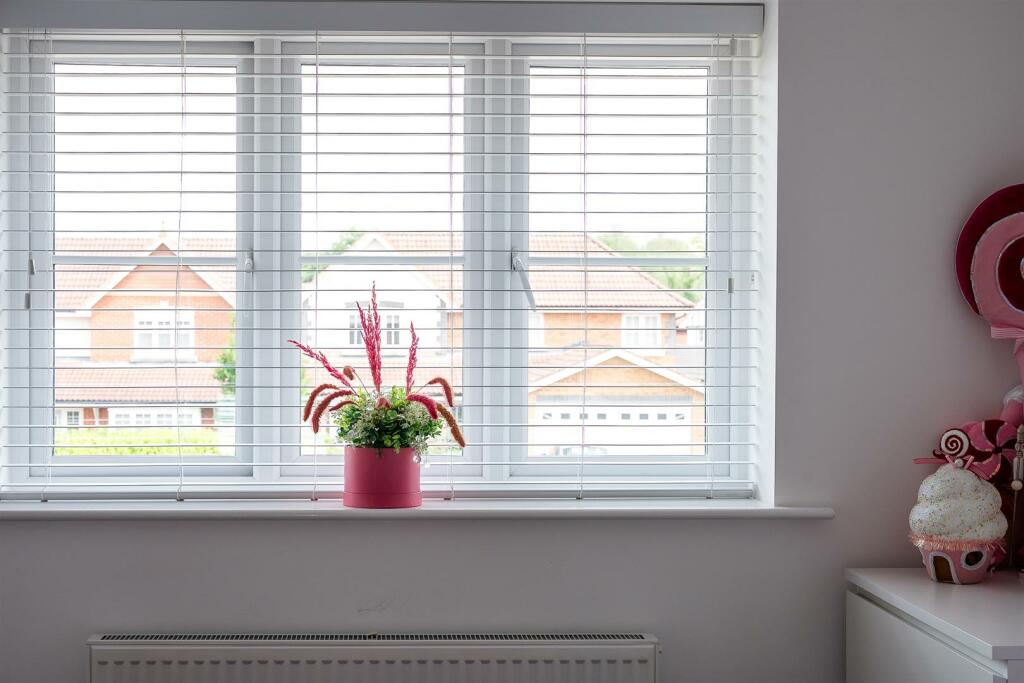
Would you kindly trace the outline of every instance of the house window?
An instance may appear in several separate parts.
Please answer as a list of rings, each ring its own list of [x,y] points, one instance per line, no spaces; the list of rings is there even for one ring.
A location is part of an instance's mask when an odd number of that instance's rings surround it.
[[[159,309],[155,310],[142,310],[134,313],[135,325],[134,348],[132,360],[156,362],[191,361],[195,359],[194,328],[192,312],[178,312],[176,317],[173,309]]]
[[[623,314],[622,319],[622,343],[624,348],[636,351],[663,346],[660,342],[659,315],[655,314]]]
[[[401,317],[397,314],[385,314],[383,317],[383,344],[391,346],[396,346],[402,344],[401,335]]]
[[[430,449],[423,480],[430,493],[518,495],[543,481],[547,495],[621,495],[639,489],[666,495],[757,495],[758,367],[765,359],[759,346],[758,251],[758,40],[747,34],[681,35],[384,34],[151,32],[143,42],[126,34],[4,33],[7,65],[38,70],[3,111],[31,113],[32,123],[4,114],[10,188],[30,188],[31,197],[5,192],[3,254],[33,253],[33,266],[8,260],[5,301],[30,301],[5,317],[4,350],[34,374],[7,398],[14,405],[86,405],[107,409],[118,433],[96,468],[77,467],[69,446],[30,446],[46,410],[5,426],[13,437],[3,455],[22,492],[42,470],[50,477],[123,477],[119,482],[190,481],[167,490],[232,491],[288,496],[311,482],[336,489],[343,476],[343,447],[299,424],[308,390],[329,378],[288,346],[288,339],[304,340],[369,381],[355,300],[364,304],[373,285],[380,294],[386,385],[404,386],[410,323],[420,338],[417,385],[439,374],[451,378],[469,446],[461,452],[445,436]]]
[[[348,344],[351,346],[357,346],[361,347],[363,344],[363,337],[361,329],[360,320],[357,314],[351,313],[348,317]]]
[[[529,328],[529,343],[530,349],[539,351],[544,349],[545,341],[544,314],[538,311],[531,311],[528,318]]]
[[[81,425],[81,414],[79,410],[67,410],[65,413],[65,424],[69,427],[76,427]]]

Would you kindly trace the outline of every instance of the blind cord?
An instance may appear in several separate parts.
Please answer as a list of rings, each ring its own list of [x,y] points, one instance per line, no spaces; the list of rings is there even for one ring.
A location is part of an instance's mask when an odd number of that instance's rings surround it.
[[[178,470],[178,484],[176,494],[176,501],[183,501],[184,465],[181,431],[182,414],[181,407],[179,368],[179,315],[181,288],[182,252],[183,248],[182,235],[182,219],[184,207],[184,167],[187,99],[188,95],[187,85],[186,44],[185,32],[180,31],[181,89],[181,109],[179,142],[178,197],[175,253],[177,257],[177,264],[175,270],[175,290],[172,332],[173,368],[175,400],[175,430],[177,446]],[[159,342],[158,330],[154,329],[154,341]],[[200,424],[203,416],[200,411]]]

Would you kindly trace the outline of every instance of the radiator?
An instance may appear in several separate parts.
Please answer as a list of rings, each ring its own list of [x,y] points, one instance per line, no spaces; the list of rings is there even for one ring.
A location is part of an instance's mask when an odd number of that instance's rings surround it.
[[[93,635],[88,641],[91,683],[443,683],[656,683],[657,638],[644,634],[433,634],[429,635],[275,634],[121,634]]]

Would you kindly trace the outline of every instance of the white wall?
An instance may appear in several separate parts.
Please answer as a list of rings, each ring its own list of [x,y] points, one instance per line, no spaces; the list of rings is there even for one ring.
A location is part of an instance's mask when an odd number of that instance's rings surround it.
[[[85,681],[83,640],[93,630],[180,628],[220,630],[633,629],[655,632],[665,643],[663,682],[839,682],[842,668],[842,566],[915,564],[915,554],[905,539],[905,515],[925,470],[910,460],[929,451],[943,426],[996,412],[1000,395],[1015,382],[1009,343],[989,341],[985,327],[961,301],[952,276],[951,254],[958,227],[973,205],[995,188],[1024,179],[1022,56],[1019,40],[1024,8],[1017,0],[781,0],[779,59],[780,154],[778,324],[778,503],[830,503],[838,514],[836,521],[526,521],[0,522],[0,681]]]

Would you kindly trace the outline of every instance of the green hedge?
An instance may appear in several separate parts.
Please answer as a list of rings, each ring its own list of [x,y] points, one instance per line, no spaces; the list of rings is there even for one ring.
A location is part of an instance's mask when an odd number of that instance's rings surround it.
[[[141,455],[178,456],[179,435],[174,427],[137,429],[125,428],[60,428],[56,430],[55,455],[65,456],[72,455],[92,456],[99,455],[136,456]],[[222,455],[216,429],[208,428],[182,427],[180,432],[181,454],[187,456],[210,455]],[[105,444],[117,444],[112,447]]]

